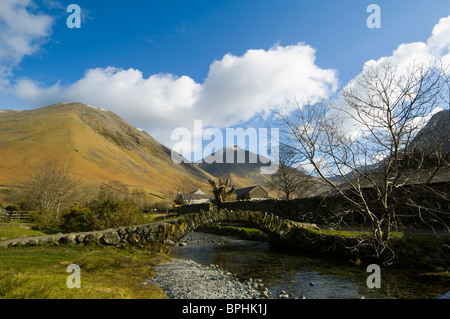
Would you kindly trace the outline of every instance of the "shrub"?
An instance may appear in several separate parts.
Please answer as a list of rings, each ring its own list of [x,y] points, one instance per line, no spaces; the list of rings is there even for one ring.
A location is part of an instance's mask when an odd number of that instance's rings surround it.
[[[102,230],[110,228],[117,228],[119,227],[142,223],[144,220],[143,212],[138,209],[138,205],[134,202],[127,200],[128,199],[121,200],[114,197],[105,196],[99,196],[98,198],[88,203],[88,205],[84,207],[80,206],[80,204],[74,204],[61,216],[60,227],[63,231],[70,232],[78,232],[85,231]]]
[[[50,210],[41,210],[43,211],[38,211],[30,212],[30,220],[33,224],[33,229],[40,230],[57,230],[59,225],[59,218],[55,217],[55,215],[54,211]]]
[[[143,222],[143,212],[139,209],[137,204],[127,199],[122,200],[112,197],[107,197],[102,199],[100,198],[90,202],[88,205],[95,215],[95,227],[98,229],[102,229],[115,228],[123,226],[128,226],[134,224],[138,224]]]
[[[96,222],[95,213],[88,207],[82,207],[78,204],[73,204],[61,217],[61,229],[67,232],[73,232],[90,231],[95,229],[95,220]]]

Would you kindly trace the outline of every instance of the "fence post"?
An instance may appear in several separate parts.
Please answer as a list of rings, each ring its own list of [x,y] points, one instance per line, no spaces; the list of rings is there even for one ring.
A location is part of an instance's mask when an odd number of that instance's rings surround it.
[[[9,216],[8,212],[4,211],[0,212],[0,218],[1,222],[5,222],[5,223],[9,222]]]
[[[30,212],[26,211],[3,211],[5,212],[0,212],[0,221],[5,222],[15,221],[28,220],[30,216]]]

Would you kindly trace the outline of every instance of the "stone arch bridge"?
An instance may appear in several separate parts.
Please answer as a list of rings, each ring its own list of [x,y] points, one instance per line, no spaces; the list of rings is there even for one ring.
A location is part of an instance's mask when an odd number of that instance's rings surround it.
[[[313,230],[318,229],[316,225],[291,221],[269,213],[250,211],[235,211],[221,210],[220,212],[214,211],[205,211],[185,215],[164,221],[135,226],[125,227],[100,231],[20,238],[0,241],[0,247],[10,247],[54,244],[59,245],[87,244],[92,243],[103,245],[113,245],[121,247],[128,245],[132,245],[140,247],[156,247],[169,249],[187,234],[202,226],[206,226],[220,222],[244,222],[250,224],[266,233],[268,237],[269,244],[289,248],[295,248],[305,250],[318,250],[317,242],[322,247],[336,246],[336,242],[342,242],[342,237],[324,234]]]

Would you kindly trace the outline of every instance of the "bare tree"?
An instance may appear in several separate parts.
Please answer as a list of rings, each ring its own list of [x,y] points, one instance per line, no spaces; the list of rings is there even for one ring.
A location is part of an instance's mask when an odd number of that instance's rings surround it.
[[[136,187],[130,190],[128,186],[117,180],[109,180],[109,181],[100,185],[99,192],[97,196],[103,199],[110,198],[116,199],[122,201],[129,201],[133,202],[138,205],[139,209],[145,210],[150,206],[151,202],[149,197],[144,190]]]
[[[124,184],[121,182],[117,180],[109,180],[108,182],[104,183],[100,186],[100,197],[105,198],[109,197],[121,200],[131,199],[131,194],[128,187]]]
[[[429,171],[421,179],[414,178],[406,163],[415,136],[424,125],[435,108],[442,105],[442,89],[446,79],[443,70],[434,64],[417,64],[401,69],[389,62],[376,66],[367,65],[361,76],[341,91],[342,104],[320,103],[312,105],[299,106],[293,114],[280,114],[284,134],[289,146],[297,151],[298,155],[309,162],[314,169],[314,173],[351,205],[353,211],[361,212],[372,228],[372,236],[359,244],[372,246],[378,256],[387,250],[393,253],[389,246],[389,235],[397,224],[397,212],[398,204],[393,195],[398,189],[412,183],[426,185],[431,182],[440,168],[448,162],[443,158],[437,144],[433,150],[433,154],[438,157],[439,164]],[[341,215],[337,220],[343,220]]]
[[[73,167],[72,163],[65,164],[61,161],[56,159],[50,159],[43,162],[39,163],[33,168],[30,179],[25,184],[24,191],[22,195],[25,202],[34,209],[43,214],[47,214],[50,218],[57,219],[61,213],[69,207],[73,203],[79,201],[81,192],[80,187],[80,179],[73,176]]]
[[[230,180],[224,180],[220,179],[216,180],[210,179],[208,181],[212,187],[212,191],[215,197],[218,209],[220,210],[221,208],[221,204],[227,200],[235,191],[236,190],[236,186],[234,185],[230,185]]]
[[[268,184],[271,189],[283,194],[284,198],[288,201],[292,195],[296,195],[301,198],[312,185],[312,177],[306,173],[305,170],[300,167],[294,167],[298,165],[298,163],[296,151],[285,145],[281,145],[279,152],[278,171],[271,175],[271,179]]]

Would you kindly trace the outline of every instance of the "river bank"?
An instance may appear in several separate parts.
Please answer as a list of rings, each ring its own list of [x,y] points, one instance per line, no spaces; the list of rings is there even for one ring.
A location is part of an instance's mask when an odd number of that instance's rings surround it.
[[[170,261],[156,266],[154,278],[146,282],[158,285],[166,294],[168,298],[173,299],[259,299],[268,297],[268,290],[263,288],[261,281],[251,280],[244,282],[239,281],[238,276],[232,274],[214,265],[207,266],[201,265],[191,260],[174,258]]]
[[[444,294],[450,290],[449,281],[421,276],[423,270],[415,267],[408,269],[389,267],[381,269],[381,289],[368,289],[366,282],[369,275],[365,266],[358,266],[349,261],[345,262],[332,256],[327,257],[295,254],[272,249],[266,242],[244,240],[234,237],[193,232],[187,235],[178,246],[173,247],[169,255],[174,263],[168,262],[155,267],[155,281],[149,281],[162,289],[170,299],[199,299],[211,298],[222,299],[214,292],[221,291],[220,295],[228,299],[245,299],[258,298],[281,299],[408,299],[433,299]],[[244,294],[238,281],[245,286],[256,283],[259,295],[253,295],[247,291]]]

